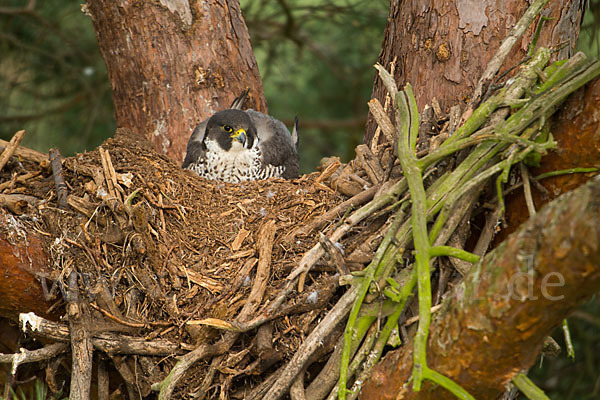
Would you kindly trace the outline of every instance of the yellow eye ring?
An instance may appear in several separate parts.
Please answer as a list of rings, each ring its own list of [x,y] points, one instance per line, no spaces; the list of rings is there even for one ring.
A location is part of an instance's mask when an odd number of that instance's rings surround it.
[[[231,126],[227,125],[223,125],[222,127],[225,132],[229,132],[229,133],[233,131],[233,128]]]

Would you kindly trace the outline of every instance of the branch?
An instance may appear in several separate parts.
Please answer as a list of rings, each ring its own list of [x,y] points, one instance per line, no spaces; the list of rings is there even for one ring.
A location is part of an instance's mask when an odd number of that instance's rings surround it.
[[[149,341],[141,337],[136,337],[121,335],[110,333],[100,333],[96,334],[92,333],[91,337],[91,341],[95,349],[100,350],[109,354],[130,354],[154,356],[170,356],[174,354],[181,354],[190,349],[186,344],[180,344],[164,340],[157,340]],[[69,329],[66,325],[50,321],[38,316],[31,312],[21,314],[20,318],[22,330],[34,336],[64,342],[70,341],[70,336]]]
[[[443,303],[442,309],[431,325],[427,354],[429,367],[454,380],[477,398],[495,398],[504,391],[505,385],[519,373],[533,365],[546,337],[550,334],[575,307],[600,289],[600,226],[597,222],[600,206],[596,200],[600,194],[600,178],[595,178],[590,183],[557,199],[541,210],[480,263],[474,266],[464,280]],[[402,386],[411,375],[413,346],[410,345],[388,354],[378,366],[363,390],[363,398],[391,399],[404,394],[404,399],[433,399],[443,397],[443,389],[424,383],[424,389],[417,394]],[[494,368],[474,368],[493,364]]]

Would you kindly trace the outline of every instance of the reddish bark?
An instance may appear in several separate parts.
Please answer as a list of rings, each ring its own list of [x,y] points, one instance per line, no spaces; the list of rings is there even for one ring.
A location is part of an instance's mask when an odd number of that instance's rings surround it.
[[[485,1],[459,0],[448,2],[413,0],[408,1],[392,0],[390,7],[390,13],[378,62],[389,70],[395,59],[395,78],[400,88],[409,82],[414,89],[420,111],[436,97],[443,111],[448,111],[450,107],[467,101],[486,66],[509,31],[531,3],[525,0],[489,0]],[[565,59],[570,49],[574,48],[582,15],[582,0],[551,0],[542,14],[555,18],[545,22],[537,45],[555,46],[563,42],[571,44],[558,56]],[[517,42],[504,66],[514,66],[524,58],[535,29],[535,24],[525,33],[524,40]],[[372,96],[384,104],[386,91],[380,79],[376,74]],[[370,144],[376,128],[376,123],[370,114],[363,142]]]
[[[545,207],[476,266],[454,290],[432,322],[427,350],[429,367],[451,378],[478,399],[496,399],[505,389],[508,382],[518,373],[532,366],[536,359],[545,338],[577,305],[600,289],[600,201],[600,179],[596,178],[590,183],[562,196]],[[361,399],[449,399],[455,397],[445,390],[428,383],[418,393],[412,392],[410,384],[403,387],[410,377],[412,366],[412,344],[389,354],[377,365],[371,379],[365,384]],[[560,286],[560,276],[564,281]]]
[[[43,247],[40,236],[25,229],[18,220],[1,208],[0,209],[0,234],[0,280],[0,317],[9,318],[17,322],[19,313],[33,312],[48,319],[56,320],[58,316],[48,312],[51,302],[45,300],[43,290],[39,280],[39,276],[49,276],[49,262],[48,257]]]
[[[266,112],[262,85],[246,27],[241,14],[238,0],[182,1],[173,0],[117,2],[105,0],[88,0],[87,7],[93,21],[100,49],[106,64],[112,86],[117,126],[127,128],[148,139],[157,151],[182,162],[189,137],[196,124],[219,110],[226,108],[244,89],[249,88],[250,94],[247,106]]]
[[[569,97],[562,109],[553,117],[552,132],[558,144],[558,148],[543,158],[540,167],[531,169],[530,174],[534,176],[547,172],[580,167],[600,167],[600,118],[597,112],[600,107],[600,79],[596,79]],[[561,194],[570,191],[584,183],[597,173],[580,174],[566,175],[546,179],[539,181],[547,190],[548,197],[532,186],[532,195],[537,209]],[[523,190],[519,191],[512,195],[506,197],[506,226],[495,239],[495,243],[499,243],[528,219],[529,215],[524,199]]]

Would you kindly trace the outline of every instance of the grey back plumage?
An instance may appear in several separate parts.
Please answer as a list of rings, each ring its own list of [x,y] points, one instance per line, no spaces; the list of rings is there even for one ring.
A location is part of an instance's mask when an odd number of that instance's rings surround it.
[[[256,128],[259,145],[262,153],[264,162],[273,165],[282,165],[285,167],[284,178],[290,179],[298,176],[299,172],[299,160],[297,152],[297,133],[295,142],[288,129],[281,121],[277,120],[270,116],[251,109],[245,111],[250,117]]]

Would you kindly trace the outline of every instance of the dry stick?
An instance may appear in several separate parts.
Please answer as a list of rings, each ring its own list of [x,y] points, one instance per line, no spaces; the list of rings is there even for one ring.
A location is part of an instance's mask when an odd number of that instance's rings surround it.
[[[534,216],[536,213],[535,205],[533,200],[529,176],[527,168],[522,161],[519,165],[523,183],[524,194],[528,211],[530,216]]]
[[[97,376],[98,384],[98,400],[109,400],[109,379],[106,360],[101,357],[98,360]]]
[[[68,189],[64,179],[64,175],[62,169],[62,158],[58,149],[54,148],[49,150],[49,156],[52,168],[54,179],[59,209],[67,209],[68,205],[67,199],[68,193]]]
[[[319,232],[319,242],[329,256],[331,260],[334,264],[337,270],[340,275],[346,275],[350,273],[350,272],[344,261],[342,253],[340,249],[332,242],[323,233]]]
[[[304,387],[304,370],[299,373],[297,377],[292,384],[290,388],[290,396],[291,400],[307,400]]]
[[[314,230],[319,229],[324,225],[331,222],[336,218],[344,213],[349,208],[359,206],[371,200],[379,188],[378,186],[374,186],[359,193],[347,200],[341,203],[320,216],[311,221],[311,223],[302,226],[291,233],[286,239],[289,242],[291,237],[292,239],[297,236],[305,236],[309,234]]]
[[[254,283],[248,298],[237,319],[240,322],[246,322],[252,314],[257,310],[262,301],[270,275],[270,270],[272,250],[276,229],[274,220],[269,220],[260,230],[258,234],[259,259]]]
[[[121,193],[116,189],[120,187],[116,179],[116,174],[108,151],[99,146],[98,148],[100,156],[108,192],[111,197],[118,200],[122,202]]]
[[[349,311],[356,297],[357,292],[357,288],[353,287],[344,294],[330,311],[309,335],[295,353],[291,360],[287,364],[278,378],[262,400],[274,400],[279,399],[285,394],[295,378],[305,366],[310,357],[322,342],[323,338],[325,338],[345,316]]]
[[[270,268],[272,249],[276,228],[274,220],[270,220],[263,225],[258,234],[259,258],[256,276],[249,296],[241,311],[236,319],[237,322],[246,322],[249,318],[258,308],[262,300],[270,275]],[[227,332],[221,340],[213,345],[201,345],[191,352],[180,358],[167,377],[162,381],[157,383],[152,386],[152,390],[160,390],[159,396],[159,400],[165,400],[170,399],[176,385],[191,365],[200,360],[207,357],[224,353],[229,350],[236,340],[239,334],[238,332]]]
[[[490,244],[494,237],[496,232],[496,228],[499,224],[499,219],[502,213],[502,207],[499,205],[497,205],[494,211],[488,214],[486,218],[486,222],[483,229],[473,250],[472,253],[479,256],[483,256],[487,251]]]
[[[17,215],[23,214],[28,204],[37,205],[40,201],[38,198],[31,196],[19,194],[0,194],[0,207],[4,207],[8,209],[13,213]]]
[[[11,373],[14,375],[19,365],[23,364],[48,360],[64,352],[68,349],[68,345],[65,343],[54,343],[37,350],[29,350],[21,348],[19,353],[9,354],[4,354],[0,353],[0,363],[12,363],[12,369]]]
[[[211,363],[205,375],[201,385],[199,389],[194,392],[194,398],[198,399],[203,399],[207,398],[207,394],[212,385],[212,382],[219,366],[223,360],[225,356],[221,355],[212,358]]]
[[[142,397],[138,395],[138,391],[135,386],[136,380],[134,373],[131,370],[124,357],[116,355],[109,355],[113,363],[113,364],[123,379],[125,383],[128,393],[130,399],[140,398]]]
[[[320,183],[326,180],[333,175],[333,174],[341,165],[340,159],[336,159],[327,166],[315,181],[315,183]]]
[[[37,172],[32,172],[21,175],[16,177],[10,181],[5,182],[1,184],[0,185],[0,192],[4,190],[6,188],[16,183],[20,183],[24,182],[41,174],[41,171],[35,171]]]
[[[381,104],[378,99],[374,98],[368,102],[368,106],[370,111],[378,123],[378,126],[384,134],[388,143],[393,144],[394,142],[394,137],[395,129],[384,108]]]
[[[18,146],[13,154],[20,158],[31,161],[36,162],[40,164],[47,162],[48,158],[47,154],[42,153],[35,150],[31,149],[21,146]],[[0,151],[4,151],[8,147],[10,143],[4,140],[0,139]]]
[[[71,335],[72,365],[70,392],[70,400],[86,400],[90,398],[91,378],[92,378],[93,346],[87,326],[89,326],[87,319],[87,315],[79,299],[78,286],[77,280],[78,276],[77,272],[72,271],[69,277],[69,291],[67,297],[67,309],[69,320],[69,328]]]
[[[163,356],[184,353],[183,349],[189,345],[176,343],[164,340],[147,341],[144,338],[120,335],[112,333],[98,333],[91,338],[94,348],[110,354],[130,354],[154,356]],[[22,330],[36,337],[40,337],[57,341],[66,342],[70,341],[70,336],[69,329],[66,325],[47,320],[30,312],[30,313],[20,313],[20,322]]]
[[[385,177],[385,173],[378,160],[367,145],[361,144],[355,148],[357,157],[362,165],[363,169],[366,173],[373,185],[379,184],[383,182]]]
[[[14,134],[10,141],[4,150],[0,155],[0,172],[12,156],[15,152],[18,146],[23,138],[25,131],[21,130]]]
[[[536,0],[527,10],[515,26],[511,30],[506,38],[502,42],[498,50],[489,62],[476,87],[469,103],[470,108],[475,108],[482,99],[485,89],[489,84],[502,66],[511,49],[517,41],[524,33],[549,0]]]

